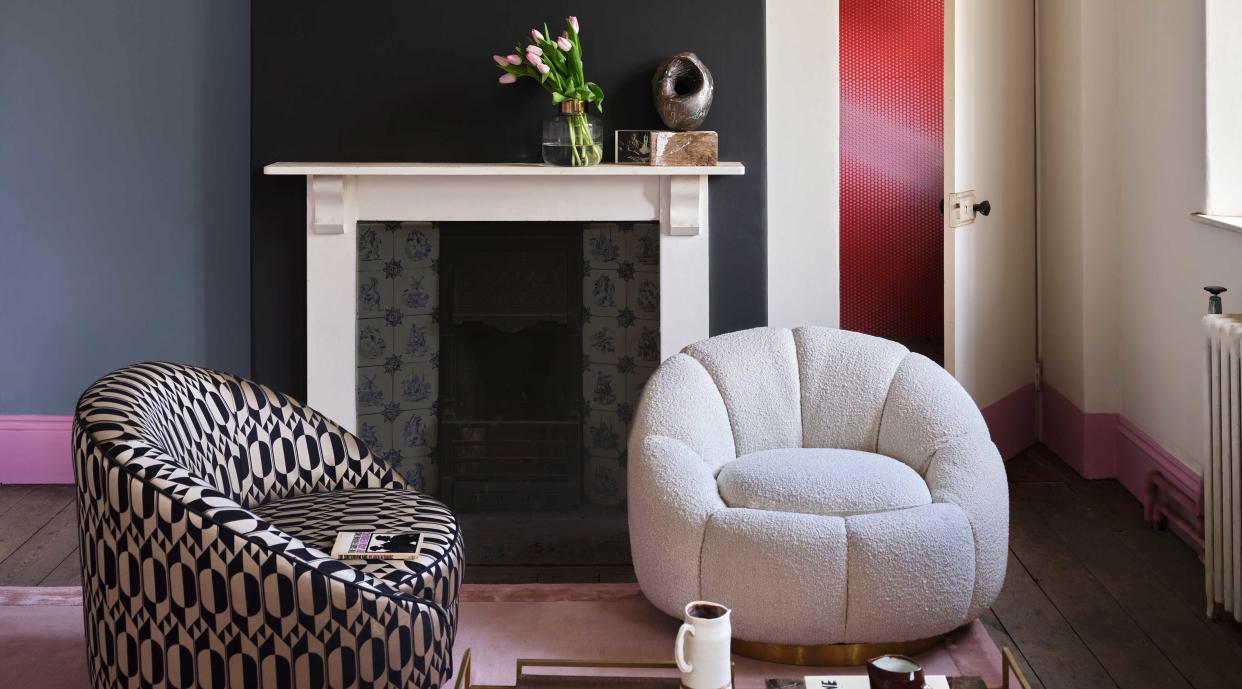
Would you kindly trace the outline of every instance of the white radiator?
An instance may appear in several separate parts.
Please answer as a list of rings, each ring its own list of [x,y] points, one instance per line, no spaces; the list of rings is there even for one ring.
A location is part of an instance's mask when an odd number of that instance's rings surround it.
[[[1206,366],[1208,464],[1204,469],[1204,552],[1207,613],[1213,617],[1219,605],[1236,620],[1242,621],[1242,363],[1239,358],[1242,341],[1242,315],[1208,315],[1204,319]]]

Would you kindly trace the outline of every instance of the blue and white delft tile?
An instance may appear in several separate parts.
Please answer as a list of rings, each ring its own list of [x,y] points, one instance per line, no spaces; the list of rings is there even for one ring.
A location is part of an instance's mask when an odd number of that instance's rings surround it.
[[[625,331],[619,327],[616,317],[606,316],[598,316],[592,318],[589,323],[584,323],[582,328],[583,340],[583,352],[586,360],[592,362],[615,363],[619,357],[625,353],[627,347]]]
[[[403,410],[394,421],[392,425],[392,435],[394,447],[400,450],[403,457],[428,456],[437,445],[437,421],[430,408]]]
[[[412,266],[423,267],[433,266],[439,257],[439,228],[432,223],[420,222],[403,222],[396,234],[396,251],[393,256]]]
[[[627,332],[627,342],[626,355],[631,357],[636,366],[657,366],[660,362],[660,343],[658,322],[651,320],[637,320]]]
[[[628,304],[636,313],[639,319],[659,319],[659,288],[658,273],[638,273],[628,289],[629,299]]]
[[[595,456],[585,463],[583,472],[584,492],[589,502],[596,505],[615,506],[622,504],[625,498],[625,468],[616,457],[601,457]]]
[[[392,328],[387,325],[383,318],[359,319],[357,327],[357,358],[359,366],[365,366],[382,365],[385,358],[394,348]]]
[[[387,309],[391,308],[394,304],[393,297],[393,285],[391,280],[387,279],[382,271],[366,271],[358,274],[358,282],[357,314],[359,318],[382,317]]]
[[[396,350],[408,361],[429,361],[438,360],[439,346],[439,327],[431,315],[405,317],[401,325],[395,328],[396,334]]]
[[[394,378],[393,397],[404,406],[417,407],[432,407],[438,399],[439,370],[429,361],[412,361],[405,364]]]
[[[626,401],[627,397],[627,388],[626,377],[618,372],[615,365],[593,363],[590,371],[583,376],[583,399],[589,406],[590,410],[615,410],[619,403]]]
[[[586,427],[584,431],[585,445],[589,450],[592,457],[617,457],[625,447],[627,440],[627,428],[615,411],[597,409],[593,409],[586,419]]]
[[[391,423],[381,414],[360,414],[358,418],[358,429],[357,436],[367,447],[373,455],[382,456],[392,448]]]
[[[659,225],[655,223],[634,223],[632,231],[625,233],[629,244],[626,254],[627,259],[633,262],[636,272],[659,272]]]
[[[622,259],[625,239],[619,225],[614,223],[593,223],[586,226],[583,238],[584,259],[585,263],[593,268],[608,268],[615,269]]]
[[[406,315],[432,314],[439,306],[439,275],[428,269],[415,269],[405,271],[404,275],[393,282],[394,302]]]
[[[624,305],[626,300],[626,286],[615,270],[593,269],[585,275],[583,283],[583,303],[591,312],[593,316],[615,316]]]
[[[357,245],[358,268],[360,272],[382,269],[384,262],[392,258],[392,233],[387,231],[384,223],[360,222],[357,225],[358,234]]]
[[[380,411],[388,403],[393,401],[392,378],[382,366],[357,367],[356,392],[356,402],[359,415]]]

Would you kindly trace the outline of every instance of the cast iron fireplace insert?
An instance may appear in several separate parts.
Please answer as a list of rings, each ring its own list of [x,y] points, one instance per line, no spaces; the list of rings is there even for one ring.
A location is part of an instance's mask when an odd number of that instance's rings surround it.
[[[551,223],[490,223],[458,226],[442,235],[440,266],[441,388],[440,411],[440,496],[457,510],[532,510],[577,508],[582,497],[581,383],[582,227]]]

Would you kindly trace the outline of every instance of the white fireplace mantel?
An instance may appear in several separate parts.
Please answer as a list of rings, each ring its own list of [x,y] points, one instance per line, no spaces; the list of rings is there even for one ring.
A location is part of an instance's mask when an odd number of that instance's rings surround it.
[[[278,162],[264,167],[264,174],[306,176],[307,220],[307,402],[350,429],[356,424],[355,369],[355,327],[357,283],[356,221],[452,222],[457,221],[658,221],[660,225],[660,280],[661,358],[667,358],[686,345],[707,337],[709,308],[708,177],[745,174],[742,163],[721,163],[717,166],[665,167],[607,164],[584,168],[554,167],[532,164],[490,164]]]

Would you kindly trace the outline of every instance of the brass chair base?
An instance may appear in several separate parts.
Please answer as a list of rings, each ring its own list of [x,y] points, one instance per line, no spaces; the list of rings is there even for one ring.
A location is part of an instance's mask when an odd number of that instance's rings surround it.
[[[732,642],[732,651],[751,658],[776,663],[809,666],[827,666],[834,667],[863,665],[870,659],[881,655],[892,654],[913,656],[929,650],[940,644],[946,635],[942,634],[934,637],[902,642],[806,645],[782,644],[748,641],[735,638]]]

